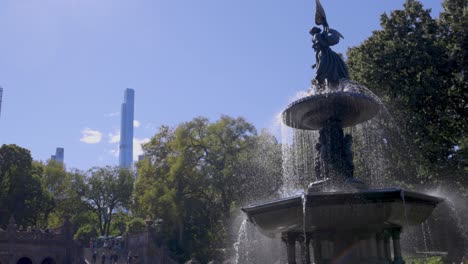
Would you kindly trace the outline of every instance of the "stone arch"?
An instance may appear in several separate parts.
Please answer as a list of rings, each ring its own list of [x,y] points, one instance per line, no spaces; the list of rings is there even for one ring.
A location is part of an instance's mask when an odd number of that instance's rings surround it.
[[[45,258],[44,260],[42,260],[41,264],[57,264],[57,263],[53,258],[49,257]]]
[[[27,257],[23,257],[19,259],[16,263],[17,264],[31,264],[33,263],[31,259]]]

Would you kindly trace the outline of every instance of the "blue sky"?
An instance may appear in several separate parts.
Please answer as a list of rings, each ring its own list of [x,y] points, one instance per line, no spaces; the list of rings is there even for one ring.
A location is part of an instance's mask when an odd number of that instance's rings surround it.
[[[275,130],[275,117],[298,91],[307,89],[314,74],[310,66],[315,62],[308,31],[314,24],[315,1],[307,0],[96,0],[1,0],[0,5],[0,84],[4,89],[0,126],[0,144],[16,144],[31,150],[34,160],[47,160],[57,147],[65,147],[65,162],[68,168],[88,169],[93,166],[117,165],[119,114],[124,89],[128,87],[135,89],[135,143],[143,142],[155,134],[160,125],[174,126],[197,116],[205,116],[214,122],[221,114],[244,117],[259,129],[265,128]],[[344,53],[348,47],[357,45],[370,36],[372,31],[380,28],[379,19],[382,13],[401,8],[404,0],[322,0],[331,27],[339,30],[346,37],[335,47],[336,51]],[[441,10],[441,0],[423,0],[424,7],[432,9],[435,17]]]

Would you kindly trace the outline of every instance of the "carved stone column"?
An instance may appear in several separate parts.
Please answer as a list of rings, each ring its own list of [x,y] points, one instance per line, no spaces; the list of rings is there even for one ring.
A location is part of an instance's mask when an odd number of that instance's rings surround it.
[[[391,255],[390,240],[391,234],[386,231],[384,233],[384,255],[386,260],[390,262],[391,260]]]
[[[380,259],[384,259],[385,257],[383,241],[383,237],[384,239],[383,233],[377,233],[376,236],[377,253],[377,257]]]
[[[403,264],[405,263],[402,257],[400,242],[400,237],[401,229],[399,228],[397,229],[393,229],[392,231],[392,235],[394,254],[394,259],[392,263],[393,264]]]
[[[312,241],[313,246],[314,258],[314,263],[319,264],[317,263],[321,263],[323,258],[322,253],[322,246],[320,241],[318,238],[314,238]]]
[[[291,233],[287,233],[282,235],[282,241],[286,244],[287,254],[288,264],[297,264],[296,259],[295,244],[298,237],[298,234]]]

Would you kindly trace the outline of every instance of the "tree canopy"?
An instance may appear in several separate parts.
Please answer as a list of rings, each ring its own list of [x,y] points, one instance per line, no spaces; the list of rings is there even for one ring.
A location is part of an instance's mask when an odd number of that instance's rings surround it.
[[[116,167],[107,166],[100,168],[93,168],[88,172],[89,176],[86,178],[84,187],[83,196],[85,200],[92,208],[98,220],[99,234],[109,236],[113,216],[116,210],[122,208],[129,208],[131,201],[133,187],[134,177],[129,170]]]
[[[203,261],[212,259],[220,248],[224,248],[229,241],[227,230],[231,217],[241,204],[253,198],[248,192],[265,190],[264,197],[277,195],[281,173],[281,162],[273,164],[269,163],[260,164],[258,155],[271,158],[272,163],[281,160],[278,142],[265,132],[258,136],[253,126],[242,118],[233,118],[223,115],[218,121],[211,123],[205,118],[196,118],[191,121],[181,124],[174,129],[162,126],[155,136],[143,147],[146,159],[138,163],[138,178],[135,188],[136,213],[143,217],[148,216],[154,219],[163,218],[162,231],[165,235],[168,245],[184,259],[194,256]],[[256,148],[262,146],[261,150]]]
[[[468,116],[466,70],[467,38],[466,34],[467,16],[464,0],[448,0],[444,2],[445,9],[438,19],[431,18],[430,10],[425,10],[420,2],[413,0],[406,0],[403,10],[396,10],[381,16],[381,30],[374,31],[372,35],[360,45],[348,50],[348,64],[352,78],[368,87],[382,99],[393,118],[393,123],[385,128],[392,131],[398,136],[402,135],[408,146],[400,149],[400,156],[408,158],[407,150],[417,150],[410,157],[417,160],[417,164],[424,164],[425,168],[423,173],[427,176],[444,172],[445,178],[450,172],[462,170],[462,159],[460,149],[466,146],[468,127]],[[398,138],[387,138],[397,144]],[[457,179],[467,181],[465,176]]]

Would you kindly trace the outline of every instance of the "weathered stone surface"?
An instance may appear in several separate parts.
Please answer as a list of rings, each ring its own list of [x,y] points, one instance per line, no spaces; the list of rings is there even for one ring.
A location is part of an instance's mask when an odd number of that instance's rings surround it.
[[[12,217],[6,230],[0,230],[0,264],[8,264],[27,263],[37,264],[50,264],[59,263],[80,264],[84,263],[83,252],[83,248],[78,242],[73,240],[72,235],[72,226],[67,220],[62,228],[51,230],[38,230],[30,229],[26,231],[17,230],[17,227]]]

